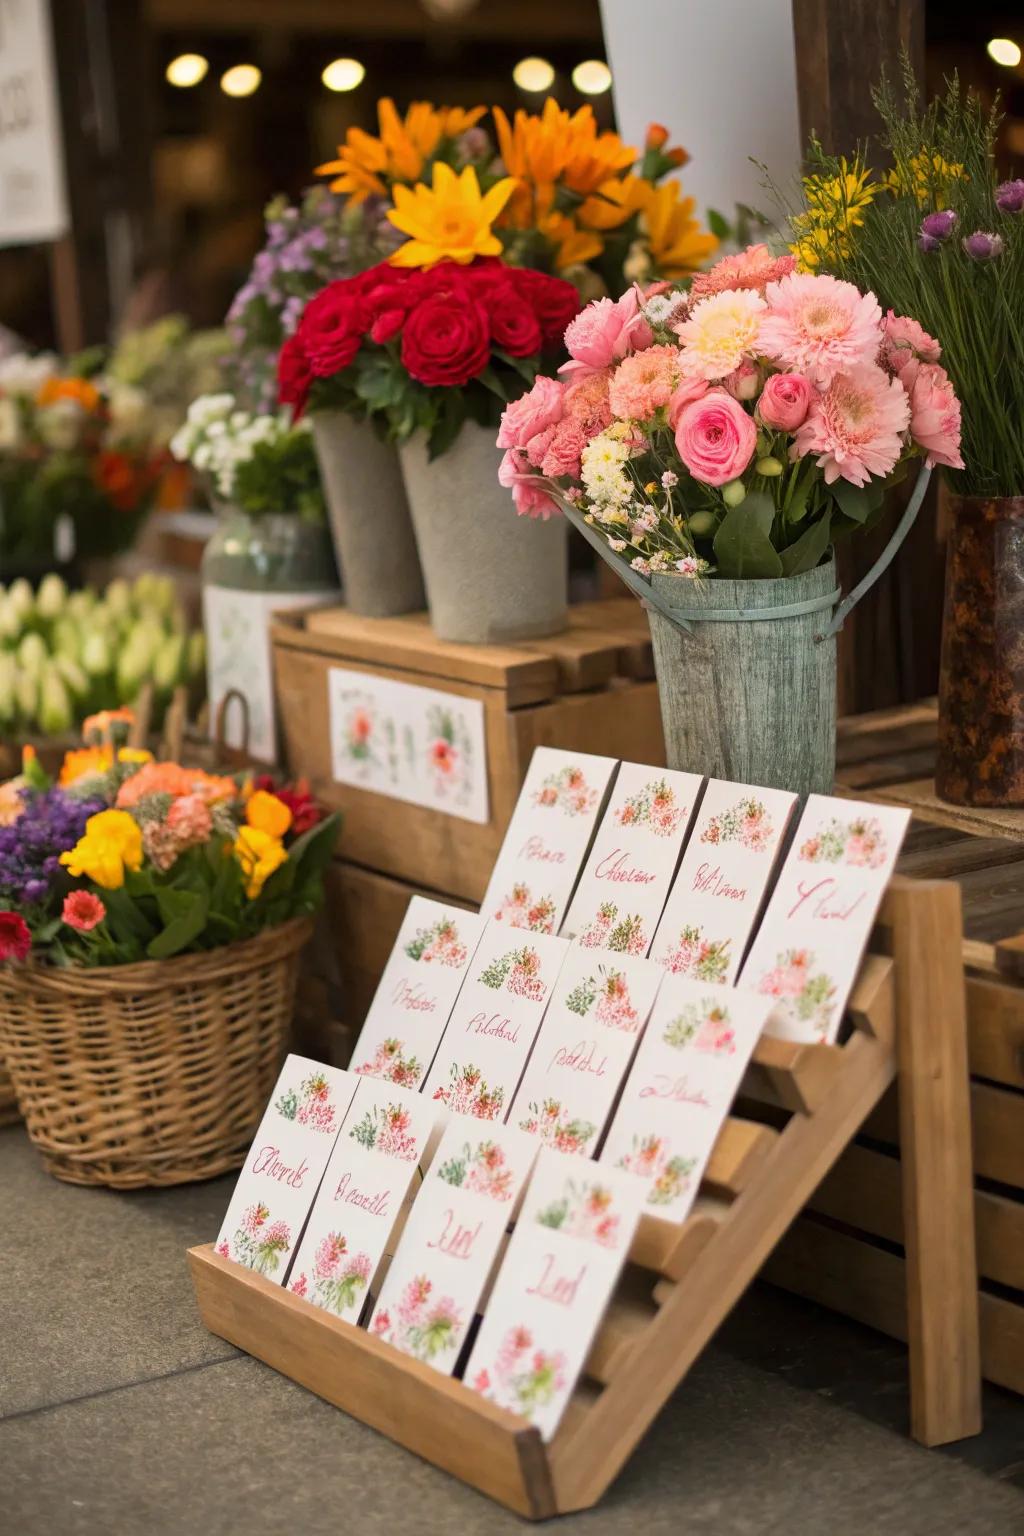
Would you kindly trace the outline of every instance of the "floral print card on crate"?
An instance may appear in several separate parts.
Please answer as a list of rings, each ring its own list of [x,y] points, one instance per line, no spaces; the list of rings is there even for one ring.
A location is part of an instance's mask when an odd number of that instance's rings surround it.
[[[671,885],[703,781],[699,775],[629,763],[621,764],[607,810],[600,823],[561,931],[589,948],[642,956],[648,953]]]
[[[390,1083],[361,1078],[331,1155],[320,1190],[288,1278],[289,1291],[353,1324],[357,1323],[372,1281],[413,1180],[433,1126],[433,1107],[420,1095]]]
[[[416,896],[411,899],[353,1053],[351,1067],[358,1075],[380,1078],[410,1089],[422,1088],[483,929],[483,920],[476,914]]]
[[[576,940],[569,951],[508,1118],[510,1123],[560,1151],[592,1157],[620,1086],[627,1071],[664,974],[654,962],[640,957],[595,951]]]
[[[352,1074],[296,1055],[288,1055],[235,1185],[216,1243],[216,1252],[279,1284],[284,1281],[291,1256],[317,1192],[358,1082]]]
[[[522,1208],[498,1274],[463,1378],[466,1385],[536,1425],[545,1441],[552,1438],[582,1370],[628,1253],[642,1209],[643,1188],[630,1175],[589,1162],[567,1159],[551,1148],[540,1149]]]
[[[642,1191],[646,1211],[660,1218],[679,1223],[686,1218],[696,1196],[704,1170],[771,1007],[768,999],[739,989],[725,989],[675,977],[665,978],[600,1157],[600,1165],[634,1175]]]
[[[507,927],[552,934],[558,933],[602,811],[617,760],[545,747],[536,748],[480,909],[483,916]]]
[[[452,1373],[536,1153],[536,1144],[523,1134],[503,1125],[482,1125],[474,1119],[453,1116],[438,1146],[430,1168],[415,1199],[370,1322],[370,1332],[445,1374]]]
[[[733,984],[737,978],[746,945],[757,919],[797,797],[788,791],[761,788],[712,779],[708,784],[650,953],[669,973],[708,983]]]
[[[833,1042],[837,1037],[845,1006],[910,819],[910,810],[811,794],[741,976],[742,985],[773,1000],[767,1031],[791,1040]]]
[[[484,929],[425,1085],[424,1092],[439,1109],[484,1120],[505,1121],[526,1061],[549,1002],[569,948],[568,941],[552,935],[511,931],[499,922],[489,922]]]

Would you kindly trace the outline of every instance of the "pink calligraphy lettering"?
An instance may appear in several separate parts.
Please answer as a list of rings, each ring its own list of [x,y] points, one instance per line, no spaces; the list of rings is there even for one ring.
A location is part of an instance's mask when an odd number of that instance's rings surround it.
[[[333,1200],[351,1204],[374,1216],[388,1217],[388,1204],[391,1194],[390,1188],[371,1192],[362,1190],[352,1185],[350,1172],[345,1172],[340,1178]]]
[[[575,1278],[555,1273],[556,1255],[550,1252],[545,1257],[543,1270],[538,1280],[526,1288],[526,1294],[534,1295],[567,1307],[574,1302],[579,1287],[586,1272],[586,1264],[582,1265]]]
[[[653,1083],[640,1088],[639,1097],[666,1099],[676,1103],[686,1103],[698,1107],[708,1109],[712,1106],[701,1088],[691,1091],[686,1077],[673,1078],[668,1075],[660,1074],[655,1076]]]
[[[807,902],[811,902],[810,915],[813,919],[846,922],[866,898],[863,890],[852,900],[839,894],[838,882],[834,877],[828,876],[808,887],[801,880],[797,884],[798,898],[786,916],[791,919]]]
[[[497,1014],[488,1014],[479,1012],[470,1018],[465,1031],[517,1044],[522,1022],[517,1022],[513,1028],[511,1019]]]
[[[746,900],[747,891],[745,887],[734,887],[722,874],[720,866],[711,866],[706,862],[702,862],[694,877],[692,889],[702,894],[716,896],[739,901]]]
[[[608,880],[619,883],[634,883],[647,884],[658,878],[654,874],[629,865],[627,852],[617,848],[598,863],[594,872],[595,878],[599,880]]]
[[[554,1066],[561,1066],[577,1072],[586,1072],[599,1077],[604,1075],[608,1055],[602,1055],[597,1061],[597,1041],[580,1040],[573,1048],[560,1047],[554,1054],[549,1064],[549,1069]]]
[[[268,1145],[260,1150],[255,1156],[252,1168],[253,1173],[265,1175],[296,1190],[301,1189],[303,1177],[308,1170],[308,1165],[304,1157],[298,1166],[287,1165],[280,1161],[279,1148]]]
[[[392,992],[392,1004],[408,1011],[432,1012],[436,1010],[436,999],[426,992],[420,982],[412,986],[404,979],[400,979]]]
[[[549,848],[541,837],[533,835],[529,837],[519,850],[519,857],[529,861],[536,861],[560,864],[565,863],[565,850]]]
[[[471,1257],[473,1244],[482,1229],[483,1222],[478,1222],[475,1228],[464,1227],[457,1219],[454,1210],[450,1208],[445,1212],[445,1225],[438,1238],[427,1243],[427,1248],[436,1248],[452,1257],[465,1260]]]

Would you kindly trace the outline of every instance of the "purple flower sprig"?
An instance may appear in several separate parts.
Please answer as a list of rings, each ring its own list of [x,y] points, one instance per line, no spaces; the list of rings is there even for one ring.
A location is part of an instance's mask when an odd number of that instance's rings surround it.
[[[84,832],[88,818],[105,807],[101,799],[74,799],[58,787],[43,791],[23,790],[25,807],[18,819],[8,826],[0,827],[0,905],[16,909],[41,908],[56,889],[61,871],[60,854],[74,847]]]
[[[1004,213],[1014,215],[1024,212],[1024,179],[1012,179],[997,186],[995,193],[995,200],[997,208]]]
[[[1001,236],[992,232],[977,230],[962,240],[962,249],[973,261],[986,262],[997,258],[1003,254],[1004,242]]]

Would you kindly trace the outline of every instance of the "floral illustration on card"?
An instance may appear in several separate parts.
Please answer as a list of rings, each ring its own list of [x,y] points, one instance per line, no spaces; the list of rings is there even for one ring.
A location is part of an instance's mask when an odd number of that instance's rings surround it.
[[[313,1263],[312,1289],[307,1273],[301,1273],[288,1288],[295,1294],[339,1315],[349,1312],[360,1302],[372,1275],[373,1265],[370,1255],[365,1252],[350,1253],[346,1239],[340,1232],[326,1234],[316,1248]]]
[[[662,965],[672,974],[691,977],[702,982],[722,983],[725,979],[730,961],[729,950],[729,940],[712,940],[705,937],[700,926],[688,925],[683,927],[676,942],[668,945],[659,958]]]
[[[628,980],[621,971],[599,965],[596,973],[583,978],[566,997],[566,1008],[584,1018],[593,1011],[593,1020],[603,1026],[634,1033],[640,1024],[639,1016],[630,999]]]
[[[775,966],[763,974],[757,984],[757,992],[778,999],[778,1005],[787,1016],[823,1035],[828,1031],[836,990],[831,978],[824,971],[816,970],[816,956],[809,950],[791,949],[778,954]]]
[[[380,743],[375,703],[369,694],[346,694],[347,706],[343,719],[341,747],[343,755],[361,777],[366,776],[378,762]]]
[[[652,780],[633,796],[628,797],[622,806],[615,810],[614,819],[620,826],[627,827],[637,826],[646,828],[657,836],[665,837],[673,835],[684,821],[688,808],[678,804],[675,791],[663,777]]]
[[[711,999],[705,999],[700,1003],[689,1004],[667,1024],[661,1037],[668,1046],[678,1049],[689,1047],[716,1056],[727,1056],[736,1053],[735,1034],[728,1009],[725,1005]]]
[[[367,1109],[355,1126],[349,1131],[349,1135],[359,1143],[384,1155],[407,1161],[415,1160],[418,1152],[416,1135],[409,1133],[411,1119],[410,1110],[397,1103],[389,1103],[385,1106],[375,1105]]]
[[[432,924],[419,928],[404,947],[404,953],[411,960],[425,964],[434,963],[453,968],[458,968],[465,964],[468,952],[467,947],[461,940],[456,922],[444,916]]]
[[[617,1167],[652,1182],[646,1198],[648,1204],[661,1206],[673,1204],[688,1189],[691,1175],[696,1163],[695,1159],[672,1154],[669,1138],[653,1134],[633,1136],[630,1150],[618,1159]]]
[[[471,790],[473,769],[472,740],[463,717],[450,708],[440,705],[431,705],[426,714],[427,745],[426,749],[427,765],[432,778],[435,796],[440,800],[463,801]]]
[[[388,1343],[424,1362],[432,1362],[446,1355],[453,1356],[461,1340],[463,1317],[450,1296],[435,1298],[433,1282],[424,1273],[410,1279],[393,1309],[378,1310],[373,1319],[372,1331]]]
[[[499,1086],[490,1089],[476,1065],[469,1064],[462,1066],[454,1062],[450,1069],[450,1078],[447,1086],[439,1086],[432,1096],[453,1112],[488,1120],[499,1118],[504,1100],[504,1088]]]
[[[534,803],[539,807],[560,809],[564,814],[571,816],[586,814],[597,805],[598,793],[587,785],[583,771],[574,765],[567,765],[544,779],[540,789],[533,794]]]
[[[620,1216],[612,1210],[613,1196],[608,1186],[595,1179],[570,1179],[566,1181],[563,1194],[538,1211],[535,1218],[538,1224],[574,1237],[585,1239],[606,1248],[616,1248],[619,1238]]]
[[[258,1274],[268,1276],[274,1274],[280,1265],[281,1257],[289,1251],[291,1241],[289,1225],[282,1220],[271,1221],[269,1208],[261,1202],[256,1202],[245,1209],[239,1226],[232,1237],[230,1245],[225,1241],[218,1244],[218,1253],[252,1269]]]
[[[566,1153],[575,1154],[585,1153],[589,1142],[596,1135],[598,1127],[594,1123],[572,1116],[557,1099],[549,1098],[539,1103],[529,1102],[526,1117],[519,1121],[519,1128],[528,1133],[538,1136],[544,1144]]]
[[[374,1077],[410,1089],[416,1088],[423,1073],[423,1068],[417,1057],[411,1052],[406,1056],[404,1042],[395,1037],[389,1037],[378,1044],[372,1057],[354,1069],[356,1074]]]
[[[553,898],[547,893],[534,895],[524,882],[515,882],[494,914],[495,920],[507,922],[510,927],[552,934],[557,909]]]
[[[649,941],[644,931],[642,919],[639,915],[624,913],[620,918],[617,904],[610,902],[600,903],[596,916],[579,934],[578,941],[583,947],[607,949],[617,952],[638,955],[645,954],[649,945]]]
[[[538,1347],[530,1330],[523,1325],[514,1325],[505,1335],[492,1365],[476,1372],[470,1384],[478,1392],[530,1419],[540,1410],[548,1406],[567,1385],[567,1359],[562,1351]]]
[[[315,1072],[303,1080],[299,1088],[290,1087],[276,1099],[275,1107],[284,1118],[315,1131],[333,1133],[337,1128],[335,1120],[335,1108],[330,1099],[328,1080],[323,1073]]]
[[[484,1195],[502,1203],[511,1199],[515,1183],[513,1170],[508,1167],[503,1149],[492,1141],[483,1140],[475,1143],[466,1142],[459,1153],[452,1156],[438,1167],[438,1177],[450,1185]]]
[[[876,818],[856,817],[847,822],[837,817],[833,818],[800,846],[799,859],[813,863],[844,863],[849,866],[875,869],[883,866],[887,858],[887,843],[880,824]]]
[[[537,951],[529,946],[511,950],[490,962],[481,973],[479,979],[483,985],[495,990],[505,987],[512,994],[525,997],[533,1001],[541,1001],[548,989],[540,976],[540,957]]]
[[[700,842],[707,844],[724,844],[737,841],[742,847],[754,852],[760,852],[769,847],[774,834],[774,827],[765,804],[754,797],[744,797],[727,809],[711,817],[701,834]]]

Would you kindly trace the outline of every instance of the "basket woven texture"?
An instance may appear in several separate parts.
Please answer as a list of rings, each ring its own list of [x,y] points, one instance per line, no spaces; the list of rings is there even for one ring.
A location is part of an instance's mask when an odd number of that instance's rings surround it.
[[[204,953],[113,968],[63,970],[31,965],[0,967],[0,1050],[13,1081],[28,1133],[48,1170],[63,1181],[124,1189],[177,1184],[208,1178],[239,1167],[262,1114],[280,1066],[293,1014],[299,955],[312,930],[312,920],[300,917],[247,941]]]
[[[0,1127],[16,1122],[20,1118],[13,1081],[0,1058]]]

